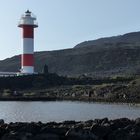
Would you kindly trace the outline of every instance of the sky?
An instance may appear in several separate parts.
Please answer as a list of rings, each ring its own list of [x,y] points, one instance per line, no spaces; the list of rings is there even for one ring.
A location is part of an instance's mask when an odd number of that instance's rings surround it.
[[[22,53],[22,29],[17,27],[20,18],[23,13],[28,9],[34,13],[37,17],[37,20],[39,27],[35,29],[34,46],[35,51],[46,51],[64,49],[71,48],[79,43],[84,41],[97,39],[97,38],[113,36],[127,33],[129,32],[140,31],[140,0],[0,0],[0,12],[1,10],[0,19],[0,60],[2,60]]]

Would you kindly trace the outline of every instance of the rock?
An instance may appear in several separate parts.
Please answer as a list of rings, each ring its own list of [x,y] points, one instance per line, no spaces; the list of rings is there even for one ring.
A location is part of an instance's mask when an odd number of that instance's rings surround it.
[[[134,126],[130,124],[131,125],[129,125],[125,127],[124,128],[125,131],[130,132],[133,128]]]
[[[101,121],[101,125],[108,124],[109,122],[108,118],[103,118]]]
[[[10,133],[9,132],[7,129],[0,127],[0,137],[4,136],[6,133]]]
[[[108,118],[103,118],[105,119],[101,119],[91,120],[83,122],[67,121],[60,123],[53,122],[47,123],[37,122],[39,123],[30,122],[32,123],[13,123],[7,124],[3,122],[2,121],[2,125],[0,125],[0,140],[48,140],[98,140],[139,140],[140,138],[140,120],[139,118],[134,121],[135,120],[130,120],[126,118],[124,118],[113,120],[108,120]]]
[[[87,130],[73,128],[71,129],[67,132],[65,136],[66,136],[67,140],[98,140],[98,137],[89,131]]]
[[[131,133],[129,137],[130,140],[140,140],[140,134],[132,133]]]
[[[20,127],[18,131],[21,132],[26,132],[30,133],[35,134],[39,132],[41,128],[41,126],[36,123],[26,123],[28,124],[21,126],[23,127]]]
[[[94,120],[89,120],[83,123],[83,125],[84,129],[86,127],[91,127],[94,122],[92,121]]]
[[[130,124],[132,124],[132,121],[128,120],[130,119],[124,118],[120,118],[122,119],[118,119],[110,121],[110,126],[112,130],[118,129],[119,128],[123,128],[129,125]]]
[[[47,125],[48,126],[52,127],[57,125],[57,123],[55,122],[48,122]]]
[[[118,129],[120,130],[116,130],[113,132],[108,136],[108,140],[130,140],[129,137],[130,137],[129,133],[123,130],[124,129]]]
[[[136,125],[135,124],[131,130],[132,132],[136,133],[140,133],[140,126]]]
[[[74,121],[64,121],[63,124],[66,125],[75,125],[77,123]]]
[[[110,127],[111,126],[105,126],[97,125],[93,125],[91,129],[92,133],[99,137],[99,138],[103,138],[108,136],[112,131]]]
[[[72,128],[82,129],[84,127],[84,123],[80,122],[80,123],[75,124]]]
[[[2,119],[0,119],[0,125],[3,125],[4,124],[4,120]]]
[[[66,131],[67,133],[67,128],[66,127],[56,128],[50,128],[47,126],[45,127],[43,127],[40,131],[40,133],[50,133],[60,135],[65,135]]]
[[[17,132],[18,131],[24,126],[26,125],[22,123],[10,123],[7,127],[7,128],[9,131],[13,131]]]
[[[60,140],[58,135],[49,133],[45,134],[46,133],[42,134],[39,134],[33,137],[33,140]]]
[[[137,125],[140,125],[140,118],[137,118],[135,121],[136,126]]]
[[[25,132],[20,133],[16,132],[11,132],[6,134],[0,139],[3,140],[28,140],[32,138],[32,134],[28,133],[23,133]]]
[[[91,127],[91,130],[96,129],[99,125],[99,124],[94,122]]]
[[[89,120],[84,123],[88,124],[91,124],[95,121],[91,120]]]
[[[100,119],[96,119],[95,118],[94,123],[98,124],[101,124],[102,120]]]

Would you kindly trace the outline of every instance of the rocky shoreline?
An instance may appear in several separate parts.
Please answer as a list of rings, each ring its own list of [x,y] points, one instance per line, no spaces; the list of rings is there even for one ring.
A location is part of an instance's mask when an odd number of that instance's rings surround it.
[[[140,103],[140,95],[139,93],[140,89],[138,84],[137,89],[135,86],[134,91],[129,89],[129,86],[124,85],[120,84],[119,85],[109,84],[104,84],[102,85],[80,85],[66,86],[50,87],[52,88],[39,89],[19,90],[11,90],[7,89],[2,91],[0,91],[0,101],[75,101],[94,102],[108,102],[113,103],[111,102],[122,103]]]
[[[37,86],[33,88],[26,88],[22,89],[13,87],[14,88],[8,88],[0,89],[0,101],[49,101],[64,100],[75,101],[79,101],[106,102],[111,102],[132,103],[140,103],[140,77],[138,76],[139,77],[127,78],[118,77],[116,78],[102,79],[95,80],[89,84],[87,83],[88,84],[61,85],[47,86],[41,88]]]
[[[123,118],[112,120],[108,120],[108,118],[103,118],[105,119],[101,119],[89,120],[84,122],[80,121],[79,122],[71,121],[57,122],[59,123],[53,122],[46,123],[38,122],[29,122],[31,123],[23,122],[18,122],[12,123],[12,122],[8,124],[3,121],[5,120],[0,120],[0,140],[139,140],[140,138],[140,118],[134,119],[136,120],[131,120],[127,118]]]

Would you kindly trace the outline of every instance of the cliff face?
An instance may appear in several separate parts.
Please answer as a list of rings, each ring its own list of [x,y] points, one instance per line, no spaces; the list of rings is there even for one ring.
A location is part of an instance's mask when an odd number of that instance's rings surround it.
[[[35,55],[35,70],[39,72],[41,72],[43,68],[44,65],[47,64],[50,72],[55,72],[62,75],[69,75],[90,74],[97,74],[106,75],[122,73],[122,74],[129,73],[139,73],[140,69],[140,32],[135,32],[137,33],[131,33],[120,36],[98,39],[99,40],[88,41],[78,44],[78,45],[71,49],[60,50],[56,51],[52,51],[36,52]],[[10,58],[0,61],[0,71],[18,71],[20,67],[20,56],[15,56],[11,58]]]

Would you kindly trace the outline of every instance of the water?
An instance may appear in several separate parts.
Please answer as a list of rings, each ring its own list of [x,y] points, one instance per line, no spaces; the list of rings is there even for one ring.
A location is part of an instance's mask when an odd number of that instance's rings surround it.
[[[21,121],[23,122],[40,121],[44,122],[53,121],[61,122],[59,121],[70,120],[83,121],[91,119],[108,117],[110,119],[125,117],[132,119],[139,117],[140,117],[140,105],[119,104],[97,103],[79,102],[64,101],[60,101],[38,102],[13,102],[9,101],[7,102],[0,102],[0,119],[4,119],[6,123],[7,122],[16,122]]]

